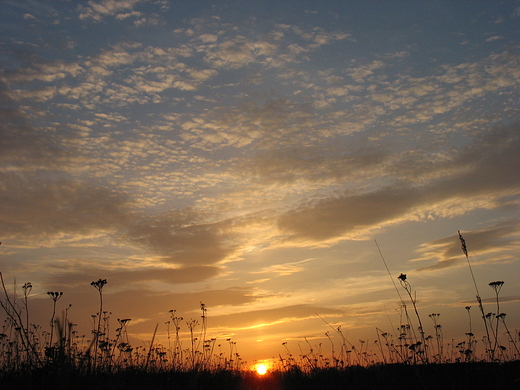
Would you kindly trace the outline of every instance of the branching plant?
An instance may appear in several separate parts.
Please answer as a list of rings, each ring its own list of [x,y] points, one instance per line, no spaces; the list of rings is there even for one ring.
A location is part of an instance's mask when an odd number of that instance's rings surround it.
[[[460,231],[458,231],[459,240],[461,244],[461,248],[464,254],[467,261],[468,266],[475,289],[476,293],[476,297],[483,320],[486,333],[487,347],[487,352],[491,361],[495,360],[494,359],[494,350],[491,346],[490,335],[485,313],[481,298],[475,278],[469,258],[469,255],[466,243]]]
[[[94,333],[94,337],[93,341],[94,345],[94,351],[93,368],[95,368],[97,363],[97,355],[99,343],[101,332],[101,321],[103,310],[103,293],[102,295],[103,288],[107,283],[107,279],[99,279],[99,280],[91,282],[91,285],[97,289],[99,294],[99,299],[100,303],[99,310],[97,318],[97,325]]]

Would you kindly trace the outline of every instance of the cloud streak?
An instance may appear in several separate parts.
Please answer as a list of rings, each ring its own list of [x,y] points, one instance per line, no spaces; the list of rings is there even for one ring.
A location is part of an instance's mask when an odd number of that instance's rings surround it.
[[[448,163],[444,162],[433,169],[438,169],[445,173],[453,164],[459,171],[426,184],[418,186],[404,186],[384,187],[375,191],[357,195],[346,195],[320,200],[309,206],[303,205],[280,216],[278,222],[280,229],[286,234],[296,239],[327,240],[348,235],[357,230],[361,230],[417,218],[417,214],[428,212],[440,215],[458,214],[467,208],[463,203],[471,203],[473,199],[486,198],[487,202],[478,207],[495,207],[494,203],[507,195],[518,194],[519,179],[515,169],[520,162],[518,156],[512,151],[520,146],[518,123],[509,128],[502,129],[461,151],[456,151]]]

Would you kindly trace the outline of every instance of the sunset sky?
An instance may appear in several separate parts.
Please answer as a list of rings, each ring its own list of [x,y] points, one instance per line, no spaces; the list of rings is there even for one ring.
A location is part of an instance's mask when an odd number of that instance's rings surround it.
[[[520,328],[520,1],[218,1],[115,0],[68,1],[3,0],[0,18],[0,269],[10,290],[31,281],[31,319],[47,328],[53,305],[46,291],[63,291],[58,310],[73,304],[67,315],[87,333],[99,301],[91,281],[106,278],[105,307],[114,318],[132,318],[128,328],[136,343],[148,343],[157,323],[159,340],[164,340],[170,309],[186,319],[200,319],[199,302],[207,304],[209,337],[236,340],[239,354],[247,361],[284,355],[284,341],[296,353],[304,337],[314,345],[328,342],[324,332],[332,330],[317,315],[342,329],[352,343],[376,339],[376,327],[390,332],[399,325],[399,299],[393,283],[404,272],[416,292],[419,310],[428,334],[435,333],[428,314],[439,313],[446,339],[463,339],[468,329],[466,306],[471,306],[476,336],[483,336],[473,283],[456,231],[462,231],[486,313],[495,311],[490,281],[505,281],[501,296],[510,329]],[[378,244],[392,276],[388,273],[377,248]]]

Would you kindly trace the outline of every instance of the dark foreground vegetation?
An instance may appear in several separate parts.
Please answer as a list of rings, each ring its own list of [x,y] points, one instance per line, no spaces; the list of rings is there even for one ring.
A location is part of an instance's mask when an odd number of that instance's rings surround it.
[[[476,292],[478,311],[485,333],[480,338],[474,335],[471,306],[465,306],[468,331],[460,341],[445,341],[438,313],[429,314],[430,326],[426,327],[417,307],[417,294],[404,273],[392,279],[400,302],[400,327],[387,333],[376,327],[377,341],[361,340],[357,347],[347,339],[340,326],[333,326],[322,319],[330,329],[325,335],[330,343],[330,352],[323,351],[321,343],[316,345],[305,338],[296,355],[286,343],[282,343],[284,352],[264,376],[250,370],[237,352],[236,343],[229,338],[222,342],[208,336],[208,318],[205,303],[200,303],[200,319],[185,320],[173,310],[169,311],[166,346],[156,341],[157,325],[150,341],[140,346],[132,345],[128,329],[131,319],[117,319],[117,328],[112,331],[110,313],[104,309],[103,292],[108,280],[100,279],[91,283],[97,293],[99,309],[92,317],[90,335],[80,335],[70,318],[67,307],[59,319],[56,315],[63,292],[47,292],[52,304],[49,326],[43,327],[30,321],[29,299],[33,286],[28,282],[9,293],[0,271],[0,312],[6,316],[0,331],[0,390],[141,390],[279,390],[350,389],[354,390],[391,389],[405,390],[520,389],[520,333],[517,328],[509,328],[505,313],[501,312],[500,293],[504,281],[495,281],[488,284],[495,294],[494,311],[485,311],[471,267],[465,242],[459,232],[459,238]],[[391,274],[381,254],[386,270]],[[398,290],[397,279],[402,288]]]
[[[520,389],[520,361],[503,363],[463,363],[416,365],[390,364],[365,367],[355,366],[342,369],[331,368],[305,372],[297,368],[284,371],[274,371],[261,376],[252,371],[235,371],[223,370],[219,371],[157,372],[148,372],[136,369],[129,369],[114,373],[83,374],[75,370],[66,369],[56,370],[49,368],[28,373],[3,373],[0,377],[0,388],[7,390],[23,390],[27,389],[42,390],[72,389],[77,390],[246,390],[305,390],[324,389],[328,390],[343,389],[363,390],[380,389],[412,390],[509,389]]]

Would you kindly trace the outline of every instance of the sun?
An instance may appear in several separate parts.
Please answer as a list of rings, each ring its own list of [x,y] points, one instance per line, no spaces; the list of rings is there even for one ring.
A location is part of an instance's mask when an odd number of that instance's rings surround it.
[[[257,374],[261,375],[265,375],[267,373],[268,367],[266,364],[260,363],[258,364],[256,364],[255,369],[257,373]]]

